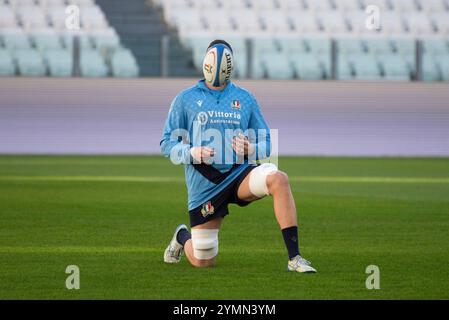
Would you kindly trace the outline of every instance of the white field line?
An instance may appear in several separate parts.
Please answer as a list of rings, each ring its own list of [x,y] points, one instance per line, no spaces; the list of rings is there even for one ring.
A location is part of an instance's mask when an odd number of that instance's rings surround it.
[[[152,183],[184,183],[184,177],[173,177],[151,176],[144,177],[130,176],[0,176],[0,181],[42,181],[81,182],[129,182]],[[288,179],[293,182],[314,182],[337,183],[382,183],[413,184],[449,184],[449,177],[436,178],[426,177],[376,177],[362,176],[358,177],[354,176],[306,176],[302,177],[296,176],[292,176]]]

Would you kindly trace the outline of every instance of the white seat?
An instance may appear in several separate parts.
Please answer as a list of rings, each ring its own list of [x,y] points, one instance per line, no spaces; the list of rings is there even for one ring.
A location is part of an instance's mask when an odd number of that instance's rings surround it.
[[[13,49],[27,49],[31,47],[30,42],[28,37],[21,28],[7,28],[0,30],[0,34],[2,35],[4,46],[8,49],[12,50]]]
[[[105,29],[101,29],[93,30],[89,32],[89,35],[95,47],[100,49],[102,48],[113,49],[117,49],[120,45],[120,40],[116,32],[113,28],[109,28]]]
[[[96,5],[95,6],[87,7],[80,10],[80,15],[81,21],[83,28],[90,30],[103,29],[109,28],[108,27],[108,23],[104,14],[100,8]]]
[[[438,30],[438,34],[442,36],[449,36],[449,12],[439,12],[431,15],[431,17],[435,24]]]
[[[329,34],[344,33],[348,32],[347,28],[346,21],[344,17],[340,12],[336,11],[325,11],[318,14],[318,19],[324,31]]]
[[[307,0],[305,1],[304,1],[306,5],[306,9],[307,9],[314,12],[327,11],[331,10],[333,9],[330,1],[328,0]]]
[[[73,55],[71,51],[62,49],[57,50],[53,49],[54,50],[47,50],[44,54],[44,58],[48,66],[49,72],[50,75],[56,77],[69,77],[72,75],[73,63]]]
[[[383,68],[384,73],[384,77],[389,80],[399,80],[406,81],[410,80],[410,71],[406,62],[403,57],[397,54],[382,54],[377,56],[379,61]]]
[[[292,79],[294,76],[294,70],[287,56],[282,53],[276,52],[270,52],[262,55],[261,58],[262,64],[266,71],[269,78],[271,79],[275,79],[279,80],[284,79]]]
[[[209,14],[204,16],[204,18],[209,30],[213,32],[226,32],[234,30],[233,22],[230,18],[226,13],[224,14],[220,12],[212,12]]]
[[[338,46],[338,51],[340,54],[351,55],[361,55],[365,50],[362,40],[360,38],[356,38],[350,37],[352,38],[342,38],[337,40]]]
[[[111,59],[112,73],[114,77],[138,77],[139,71],[136,60],[129,49],[123,49],[115,52]]]
[[[33,32],[30,32],[30,37],[34,44],[36,48],[42,51],[50,49],[62,49],[62,44],[61,40],[59,36],[54,29],[48,28],[33,30]]]
[[[381,13],[381,17],[380,21],[381,25],[382,33],[390,35],[404,34],[404,22],[401,15],[400,15],[396,12],[386,12],[382,14]]]
[[[0,28],[7,28],[14,27],[17,25],[16,18],[14,12],[10,6],[6,5],[0,5]]]
[[[80,63],[81,75],[87,77],[104,77],[108,75],[108,69],[105,62],[103,58],[98,51],[94,50],[81,50],[80,59]]]
[[[336,0],[335,3],[336,6],[338,11],[345,12],[354,12],[360,10],[361,10],[360,3],[358,0]]]
[[[285,34],[290,33],[292,29],[287,16],[283,11],[276,10],[278,11],[269,11],[265,12],[260,15],[262,21],[265,26],[267,32],[273,34],[273,35],[278,34]]]
[[[304,38],[304,44],[307,51],[311,53],[318,54],[329,54],[330,56],[331,48],[331,42],[329,38],[325,37],[315,37],[311,38]]]
[[[255,10],[248,9],[244,9],[246,10],[241,10],[239,13],[239,18],[235,21],[237,25],[237,30],[238,30],[243,34],[247,34],[258,33],[262,30],[261,27],[260,20],[259,18],[254,11]]]
[[[296,34],[301,35],[307,34],[310,33],[315,33],[319,32],[319,25],[317,20],[315,16],[309,14],[303,13],[299,14],[290,14],[289,17],[295,29]]]
[[[403,16],[404,19],[407,25],[409,32],[414,35],[427,35],[432,34],[434,33],[434,29],[430,19],[429,18],[425,13],[415,13],[411,14],[408,14]]]
[[[12,57],[9,51],[4,49],[0,49],[0,76],[11,76],[15,75],[15,65]]]
[[[323,71],[321,68],[320,62],[315,54],[308,53],[306,54],[301,54],[297,59],[293,59],[292,62],[295,68],[296,73],[299,79],[304,80],[319,80],[323,79]]]
[[[392,43],[388,38],[377,37],[375,38],[365,38],[364,42],[369,53],[374,54],[392,54],[394,50]]]
[[[380,9],[381,13],[386,11],[390,10],[389,1],[387,0],[364,0],[362,1],[363,5],[363,9],[365,10],[369,5],[373,5],[378,7]]]
[[[251,3],[253,8],[258,11],[268,11],[273,12],[276,8],[275,1],[273,0],[252,0],[250,1]]]
[[[428,12],[442,12],[447,10],[447,5],[444,0],[418,0],[418,2],[423,10],[423,11]]]
[[[247,9],[248,7],[247,2],[244,0],[222,0],[221,3],[221,4],[225,11],[230,12],[235,12],[243,9]]]
[[[441,80],[441,76],[439,68],[439,66],[436,61],[433,54],[424,54],[422,60],[423,65],[422,66],[422,77],[423,81],[437,81]]]
[[[42,76],[46,75],[46,68],[44,62],[42,58],[36,50],[30,49],[31,50],[25,49],[21,49],[15,51],[14,55],[16,59],[19,72],[20,75],[25,76]]]
[[[40,6],[21,6],[16,9],[17,14],[20,19],[21,23],[25,29],[29,30],[35,28],[42,28],[47,26],[47,20],[45,16],[43,11]]]
[[[283,1],[279,1],[280,9],[286,12],[293,12],[304,11],[304,9],[303,4],[301,0],[281,0]]]
[[[413,12],[417,10],[415,3],[417,3],[413,0],[395,0],[391,2],[395,11],[399,13],[400,12]]]
[[[354,73],[354,79],[363,80],[376,80],[381,78],[381,74],[378,62],[375,56],[368,54],[363,54],[359,55],[352,55],[348,57],[353,67]]]

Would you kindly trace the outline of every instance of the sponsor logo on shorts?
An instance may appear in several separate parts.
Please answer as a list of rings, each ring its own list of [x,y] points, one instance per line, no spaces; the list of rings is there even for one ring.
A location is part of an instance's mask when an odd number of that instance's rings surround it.
[[[203,206],[201,210],[203,217],[207,217],[208,215],[212,215],[214,212],[214,208],[211,202],[211,201],[206,202],[208,203],[203,204]]]

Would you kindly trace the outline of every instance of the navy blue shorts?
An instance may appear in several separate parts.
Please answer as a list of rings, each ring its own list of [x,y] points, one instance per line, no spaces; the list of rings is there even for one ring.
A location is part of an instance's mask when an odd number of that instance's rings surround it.
[[[247,168],[223,190],[217,195],[204,204],[196,208],[189,211],[190,221],[190,226],[192,227],[203,224],[216,218],[225,216],[229,214],[228,204],[233,203],[239,206],[247,206],[250,202],[243,201],[238,198],[237,194],[239,186],[248,174],[258,166],[251,165]]]

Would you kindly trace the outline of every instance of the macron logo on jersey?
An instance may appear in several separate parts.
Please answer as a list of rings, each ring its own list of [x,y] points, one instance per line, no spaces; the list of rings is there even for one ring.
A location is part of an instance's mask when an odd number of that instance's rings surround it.
[[[203,101],[202,100],[198,100],[197,103],[198,106],[201,107],[203,103]]]

